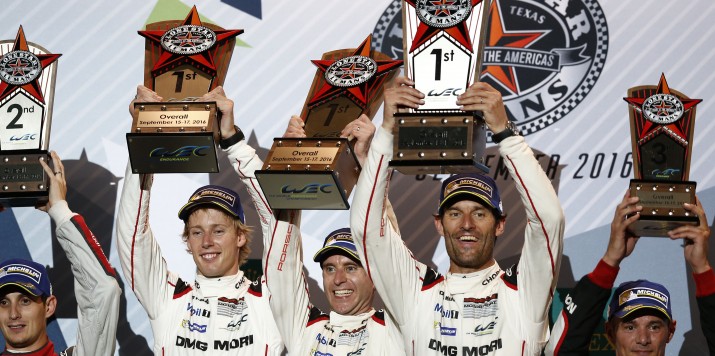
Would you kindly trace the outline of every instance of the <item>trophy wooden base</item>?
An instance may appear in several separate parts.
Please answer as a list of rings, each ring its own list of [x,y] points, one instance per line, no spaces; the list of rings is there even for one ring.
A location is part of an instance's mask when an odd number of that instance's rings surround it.
[[[667,237],[667,232],[680,226],[687,225],[697,226],[699,222],[699,217],[691,214],[683,208],[683,203],[695,204],[695,198],[696,182],[686,181],[678,182],[631,179],[630,184],[630,195],[640,197],[639,205],[643,206],[640,219],[629,227],[629,231],[638,236]]]
[[[333,210],[344,210],[349,209],[348,198],[357,181],[360,172],[360,168],[347,139],[276,138],[262,170],[256,171],[256,176],[267,199],[272,209]]]
[[[396,124],[393,131],[394,137],[394,156],[389,165],[404,174],[423,174],[468,173],[473,172],[488,173],[489,169],[482,163],[483,155],[486,145],[486,132],[480,118],[464,112],[447,112],[443,113],[399,113],[395,115]]]
[[[130,133],[126,134],[127,143],[132,170],[135,174],[158,173],[215,173],[219,171],[215,137],[212,132],[198,133]]]
[[[7,207],[33,207],[45,204],[48,200],[49,189],[48,184],[49,179],[39,161],[42,159],[47,161],[49,157],[47,151],[13,151],[0,153],[0,204]]]

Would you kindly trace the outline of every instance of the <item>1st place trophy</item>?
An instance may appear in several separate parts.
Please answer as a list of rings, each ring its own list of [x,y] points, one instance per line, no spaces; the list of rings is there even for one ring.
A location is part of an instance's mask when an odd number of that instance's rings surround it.
[[[478,77],[481,66],[490,0],[460,0],[445,2],[422,0],[404,0],[402,5],[403,17],[405,72],[415,83],[415,88],[426,95],[424,104],[418,109],[395,115],[396,123],[394,130],[394,156],[389,165],[404,174],[455,173],[489,171],[482,162],[486,141],[486,132],[482,119],[474,113],[461,111],[456,103],[457,96],[464,92]]]
[[[194,5],[184,21],[165,21],[148,24],[145,31],[138,31],[146,39],[144,85],[162,97],[165,101],[158,103],[134,103],[134,119],[131,130],[127,135],[127,141],[133,173],[218,173],[218,162],[216,152],[216,143],[219,139],[219,118],[215,102],[200,102],[196,100],[224,82],[235,43],[235,37],[244,30],[227,30],[212,24],[203,24]]]
[[[57,63],[60,54],[52,54],[42,47],[26,40],[22,26],[20,26],[15,40],[0,41],[0,127],[0,204],[16,207],[43,205],[48,199],[48,178],[39,161],[48,159],[48,151]]]
[[[670,88],[662,74],[658,86],[639,86],[628,89],[628,97],[623,99],[629,103],[629,111],[635,178],[630,181],[630,196],[638,196],[643,207],[640,218],[628,228],[637,236],[667,236],[668,231],[682,225],[699,225],[699,219],[683,208],[683,203],[695,204],[695,196],[696,182],[689,180],[690,165],[696,110],[695,106],[703,100],[691,99],[676,90]]]
[[[324,54],[321,60],[312,61],[318,68],[301,115],[305,122],[306,139],[276,138],[262,169],[255,173],[272,209],[288,209],[343,210],[349,208],[348,198],[357,181],[360,169],[347,138],[340,138],[340,133],[346,125],[364,114],[372,118],[382,102],[383,85],[403,63],[371,49],[371,40],[369,35],[358,48],[332,51]]]

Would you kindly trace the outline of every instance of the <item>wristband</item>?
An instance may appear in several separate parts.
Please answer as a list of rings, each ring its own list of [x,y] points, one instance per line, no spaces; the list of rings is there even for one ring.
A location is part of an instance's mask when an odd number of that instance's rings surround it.
[[[238,127],[239,126],[234,125],[236,132],[235,134],[229,137],[224,139],[222,138],[219,143],[220,148],[225,150],[226,149],[239,142],[245,138],[244,134],[243,133]]]

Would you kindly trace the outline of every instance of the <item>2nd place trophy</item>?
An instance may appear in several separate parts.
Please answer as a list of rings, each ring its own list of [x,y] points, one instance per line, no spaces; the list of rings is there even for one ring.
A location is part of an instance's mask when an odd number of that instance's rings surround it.
[[[357,181],[360,169],[347,138],[339,138],[344,127],[364,113],[372,118],[382,102],[383,85],[396,71],[403,62],[394,60],[384,54],[371,50],[371,41],[369,35],[358,48],[332,51],[324,54],[321,60],[312,61],[318,68],[301,115],[305,122],[304,129],[307,137],[302,139],[276,138],[262,169],[256,172],[256,176],[268,200],[269,205],[274,209],[349,209],[348,198]]]
[[[638,196],[643,207],[640,219],[628,228],[637,236],[667,236],[668,231],[682,225],[699,225],[699,218],[691,214],[683,208],[683,203],[695,204],[695,196],[696,182],[689,180],[690,163],[696,110],[695,106],[703,100],[691,99],[676,90],[670,88],[662,74],[658,86],[639,86],[628,89],[628,97],[623,99],[629,103],[629,110],[635,178],[630,181],[630,196]]]
[[[224,83],[236,38],[244,30],[225,30],[213,24],[203,24],[194,5],[184,21],[165,21],[148,24],[145,31],[138,31],[146,40],[144,85],[162,97],[165,101],[158,103],[134,103],[134,119],[131,130],[126,136],[133,173],[218,173],[218,162],[216,152],[216,143],[219,139],[219,115],[215,102],[199,102],[195,100]]]
[[[13,207],[36,206],[48,200],[48,178],[39,160],[47,160],[56,74],[58,54],[52,54],[42,47],[26,40],[23,28],[20,26],[15,40],[0,41],[0,124],[0,204]]]
[[[404,0],[402,5],[403,17],[405,72],[415,83],[415,88],[426,95],[424,104],[418,109],[396,114],[394,149],[395,154],[389,165],[404,174],[458,173],[479,171],[488,172],[488,168],[482,164],[483,154],[486,144],[486,133],[482,119],[470,112],[461,111],[456,103],[457,96],[464,92],[478,77],[481,66],[490,0],[458,0],[445,3],[425,0]]]

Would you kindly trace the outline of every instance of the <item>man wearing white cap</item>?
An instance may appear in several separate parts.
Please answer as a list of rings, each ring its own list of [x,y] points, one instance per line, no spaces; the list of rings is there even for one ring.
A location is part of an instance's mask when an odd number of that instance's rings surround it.
[[[506,218],[495,182],[488,176],[477,174],[460,174],[443,181],[437,214],[434,219],[437,232],[444,237],[446,250],[450,258],[449,272],[444,275],[415,260],[399,234],[388,227],[392,223],[385,213],[389,175],[387,166],[393,155],[393,140],[394,114],[404,108],[418,108],[423,102],[424,95],[411,86],[415,83],[400,77],[397,86],[386,90],[383,122],[374,139],[357,185],[351,210],[351,227],[360,257],[385,305],[399,325],[409,355],[539,355],[548,338],[548,311],[560,264],[564,224],[564,215],[554,189],[530,148],[508,120],[500,92],[485,83],[475,83],[458,97],[457,103],[464,111],[481,111],[488,127],[521,197],[527,219],[524,242],[519,263],[503,271],[494,258],[493,251],[497,238],[504,232]]]

